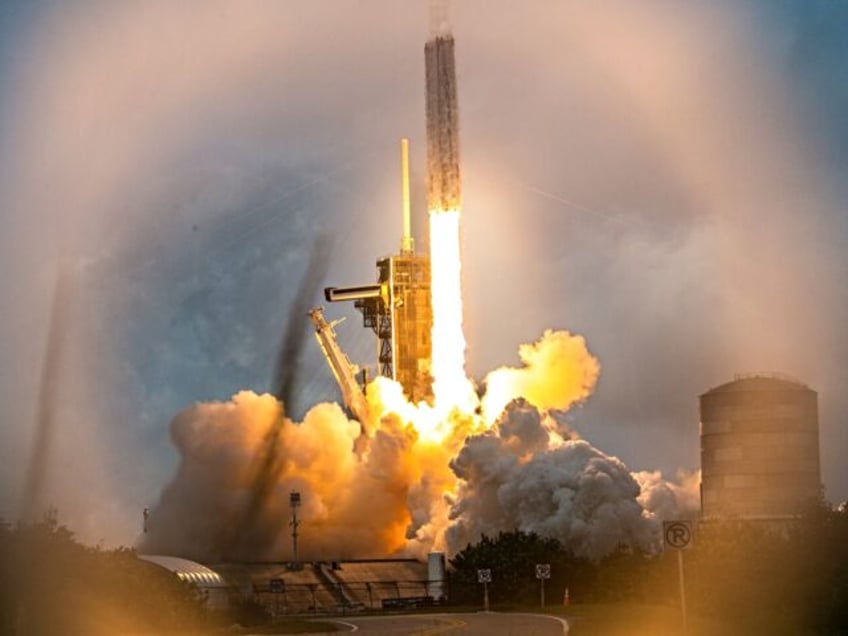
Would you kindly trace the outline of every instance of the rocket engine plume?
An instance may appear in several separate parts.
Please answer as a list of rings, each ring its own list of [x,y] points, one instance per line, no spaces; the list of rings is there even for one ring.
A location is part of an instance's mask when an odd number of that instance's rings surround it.
[[[430,223],[431,287],[433,313],[431,369],[435,404],[442,412],[458,406],[468,409],[473,407],[477,397],[464,371],[466,343],[462,326],[461,262],[459,225],[461,204],[461,175],[459,161],[458,108],[453,36],[447,30],[446,24],[442,23],[435,36],[425,44],[428,205]]]
[[[368,400],[376,418],[365,452],[357,456],[352,447],[361,430],[335,403],[312,406],[300,424],[282,415],[282,405],[272,396],[242,391],[228,401],[194,405],[176,416],[171,424],[172,437],[181,457],[178,471],[151,512],[149,530],[140,549],[175,554],[212,563],[228,558],[281,560],[288,552],[287,503],[290,490],[301,491],[303,504],[299,555],[310,559],[361,558],[399,554],[420,557],[433,548],[454,552],[484,533],[521,529],[559,538],[576,552],[596,559],[623,542],[650,551],[659,537],[658,512],[673,519],[681,502],[697,501],[697,481],[675,490],[657,474],[632,475],[620,461],[597,450],[573,433],[558,405],[583,399],[590,387],[580,388],[571,378],[592,378],[597,372],[597,360],[571,335],[553,331],[533,345],[525,345],[524,366],[506,375],[508,395],[534,378],[547,384],[533,402],[519,398],[511,401],[491,427],[479,413],[456,408],[440,420],[444,425],[425,432],[430,406],[406,402],[400,385],[380,376],[369,385]],[[264,481],[257,485],[260,458]]]

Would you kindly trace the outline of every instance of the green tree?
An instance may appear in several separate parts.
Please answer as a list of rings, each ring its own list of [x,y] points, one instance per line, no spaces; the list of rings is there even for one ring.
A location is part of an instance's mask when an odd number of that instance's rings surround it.
[[[513,532],[500,532],[494,539],[484,534],[478,543],[468,546],[451,559],[450,592],[451,602],[462,604],[476,604],[482,602],[482,588],[478,581],[478,569],[491,569],[492,582],[489,586],[490,602],[494,604],[534,604],[540,601],[540,582],[536,577],[535,564],[549,564],[551,568],[551,579],[545,582],[547,604],[560,604],[565,587],[571,586],[572,592],[585,584],[590,578],[591,564],[577,558],[565,551],[556,539],[540,537],[534,533]]]
[[[799,519],[775,520],[727,520],[701,523],[693,549],[685,553],[687,592],[692,610],[707,615],[720,616],[740,624],[750,624],[754,630],[757,624],[780,624],[827,633],[848,633],[848,513],[845,506],[833,508],[822,501],[809,507]]]
[[[0,523],[0,627],[3,634],[107,634],[131,631],[155,633],[169,629],[200,626],[205,623],[205,613],[196,589],[164,570],[138,559],[132,549],[107,550],[85,546],[76,541],[72,532],[58,523],[56,514],[48,514],[42,522],[13,526]]]

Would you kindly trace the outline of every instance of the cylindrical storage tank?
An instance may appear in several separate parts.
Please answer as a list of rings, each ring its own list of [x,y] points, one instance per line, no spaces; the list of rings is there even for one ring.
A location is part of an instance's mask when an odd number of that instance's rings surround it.
[[[438,601],[446,598],[445,591],[445,556],[443,552],[430,552],[428,555],[428,585],[427,583],[428,596]]]
[[[700,396],[701,456],[701,504],[703,517],[784,518],[798,515],[806,504],[821,496],[818,430],[817,393],[806,386],[778,376],[744,376],[717,387]]]

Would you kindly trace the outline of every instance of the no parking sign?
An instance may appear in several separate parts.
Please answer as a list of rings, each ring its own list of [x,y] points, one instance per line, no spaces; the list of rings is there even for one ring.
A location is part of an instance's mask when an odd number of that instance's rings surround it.
[[[692,529],[692,525],[690,521],[671,521],[663,523],[663,531],[664,543],[666,547],[678,550],[689,549],[692,545],[692,540],[693,536]]]

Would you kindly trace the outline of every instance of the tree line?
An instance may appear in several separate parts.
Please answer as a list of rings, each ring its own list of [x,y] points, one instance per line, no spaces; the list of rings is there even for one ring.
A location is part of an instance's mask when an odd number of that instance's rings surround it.
[[[55,511],[51,511],[39,522],[11,524],[0,522],[0,634],[110,634],[132,632],[158,633],[177,628],[194,628],[205,624],[206,618],[202,599],[194,587],[161,568],[138,559],[130,548],[107,550],[80,544],[69,529],[58,522]]]
[[[822,502],[810,507],[799,519],[776,522],[732,520],[698,522],[691,549],[683,551],[687,604],[691,612],[751,626],[778,621],[818,633],[848,633],[848,504],[832,507]],[[493,609],[540,604],[540,582],[536,577],[535,564],[550,564],[550,579],[545,581],[546,604],[561,605],[566,588],[571,603],[599,603],[622,602],[678,604],[679,596],[677,555],[671,551],[651,556],[623,548],[597,562],[577,557],[557,540],[517,531],[482,537],[476,544],[467,546],[450,561],[450,603],[480,605],[483,587],[478,581],[478,569],[490,569],[492,580],[487,589]]]

